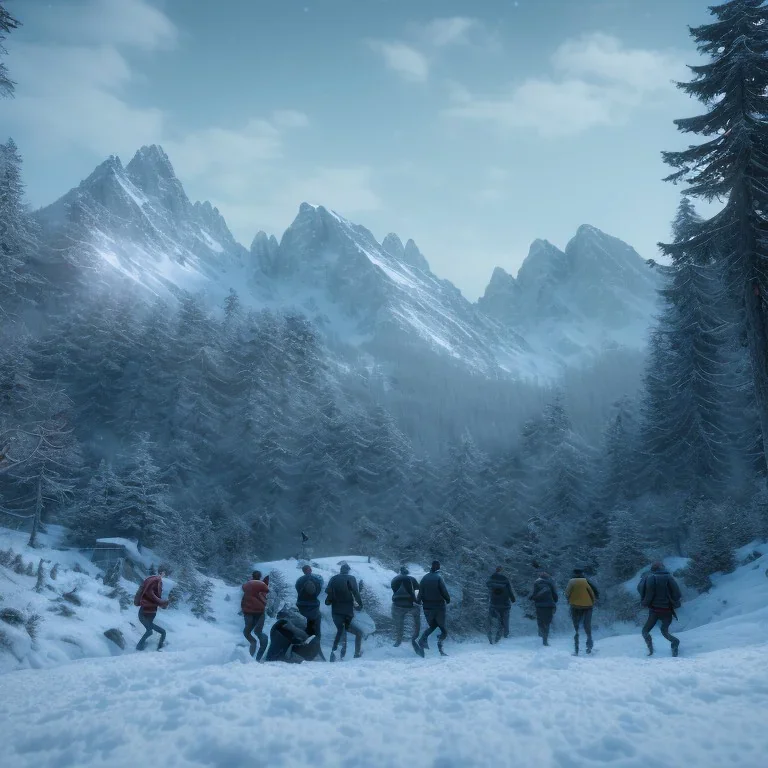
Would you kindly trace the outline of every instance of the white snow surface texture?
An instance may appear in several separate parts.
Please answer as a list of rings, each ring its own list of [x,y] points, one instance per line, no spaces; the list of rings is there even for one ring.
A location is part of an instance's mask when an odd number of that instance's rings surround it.
[[[37,645],[24,662],[39,668],[14,669],[0,676],[0,734],[3,768],[175,766],[285,766],[393,768],[414,765],[436,768],[475,766],[570,768],[617,766],[624,768],[764,768],[768,763],[768,664],[768,546],[756,546],[763,556],[728,575],[716,575],[713,591],[685,603],[672,630],[682,638],[681,658],[670,658],[668,643],[656,635],[657,655],[649,660],[636,627],[628,634],[598,635],[594,657],[571,657],[571,632],[558,632],[547,649],[533,636],[516,636],[492,648],[484,643],[447,642],[448,658],[439,658],[433,646],[423,661],[405,644],[396,650],[374,635],[366,641],[364,658],[333,664],[256,664],[243,649],[238,589],[216,583],[215,624],[195,620],[185,609],[161,612],[158,621],[168,629],[168,647],[162,653],[132,650],[139,635],[134,609],[105,616],[99,607],[105,598],[78,573],[84,603],[79,619],[45,619]],[[70,635],[90,631],[93,641],[81,653],[98,657],[63,660],[54,645],[63,634],[61,622],[70,622]],[[345,558],[374,591],[383,595],[392,573],[361,558]],[[122,626],[128,646],[121,653],[100,635],[108,626]],[[295,560],[274,564],[292,581],[299,572]],[[326,558],[316,570],[328,575],[342,558]],[[69,570],[53,582],[57,590],[71,587]],[[29,589],[34,578],[12,574],[17,587]],[[512,627],[530,626],[514,607]],[[3,607],[13,598],[2,579]],[[329,644],[333,627],[325,621],[323,640]],[[7,547],[11,535],[1,531],[0,546]],[[51,599],[29,591],[27,599]]]

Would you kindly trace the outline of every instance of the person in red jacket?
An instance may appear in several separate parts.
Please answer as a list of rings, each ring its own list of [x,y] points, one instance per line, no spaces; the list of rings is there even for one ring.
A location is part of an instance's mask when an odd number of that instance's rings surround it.
[[[146,630],[136,647],[138,651],[143,651],[147,641],[154,631],[160,634],[160,638],[157,650],[161,650],[165,643],[166,631],[154,622],[159,607],[164,609],[168,607],[168,601],[162,598],[162,578],[167,574],[162,569],[158,574],[148,577],[143,583],[138,594],[139,609],[138,616],[139,620]]]
[[[251,580],[242,585],[243,596],[241,602],[241,609],[245,620],[244,635],[249,644],[250,655],[253,657],[256,652],[256,640],[252,633],[257,634],[259,647],[256,660],[260,661],[267,647],[268,637],[263,632],[267,602],[269,575],[262,580],[262,575],[260,571],[253,571]]]

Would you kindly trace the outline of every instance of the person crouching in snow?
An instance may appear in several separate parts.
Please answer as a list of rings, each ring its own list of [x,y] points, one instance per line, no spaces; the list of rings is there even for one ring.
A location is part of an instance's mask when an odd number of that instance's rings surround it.
[[[267,647],[268,637],[263,632],[267,602],[269,575],[262,580],[262,575],[260,571],[253,571],[251,580],[242,585],[243,596],[241,602],[241,607],[245,624],[243,633],[249,644],[249,651],[252,658],[256,653],[256,639],[252,633],[257,634],[259,647],[256,660],[260,661]]]
[[[587,639],[586,646],[586,654],[591,654],[593,646],[592,629],[592,616],[593,608],[599,594],[594,584],[586,578],[583,569],[574,569],[573,576],[566,587],[565,595],[569,602],[571,616],[575,632],[574,639],[574,656],[579,654],[579,630],[582,620]]]
[[[135,649],[143,652],[147,641],[155,631],[159,634],[158,651],[165,645],[166,631],[161,627],[154,623],[157,613],[158,607],[166,609],[170,603],[162,598],[162,578],[167,574],[161,569],[158,574],[148,577],[139,588],[134,599],[134,604],[139,606],[138,618],[146,630]]]
[[[320,643],[317,637],[309,635],[292,620],[291,612],[284,606],[278,613],[276,623],[271,627],[269,647],[266,656],[266,662],[280,661],[291,663],[300,663],[304,661],[313,661],[317,656],[320,650]]]
[[[642,630],[642,635],[648,648],[648,656],[653,655],[654,651],[652,638],[650,633],[657,622],[661,622],[661,633],[671,644],[672,655],[677,657],[680,644],[680,640],[669,633],[669,628],[673,618],[677,618],[674,610],[681,605],[681,592],[679,586],[673,576],[669,573],[661,562],[656,562],[652,565],[650,573],[644,575],[638,586],[638,590],[643,606],[649,608],[649,614],[646,622]]]

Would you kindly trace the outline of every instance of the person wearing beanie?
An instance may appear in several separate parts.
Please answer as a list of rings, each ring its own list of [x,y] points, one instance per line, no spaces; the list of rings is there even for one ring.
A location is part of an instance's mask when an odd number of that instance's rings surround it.
[[[574,639],[574,656],[579,654],[579,631],[582,621],[587,638],[586,645],[587,654],[591,654],[593,648],[592,627],[592,614],[595,603],[599,596],[597,588],[585,575],[583,569],[576,568],[566,588],[565,595],[569,603],[571,616],[575,632]]]
[[[302,567],[303,575],[297,580],[295,587],[297,594],[296,606],[299,612],[306,620],[306,633],[317,638],[319,643],[321,639],[321,622],[320,597],[323,586],[323,578],[313,573],[310,565],[306,564]],[[321,649],[317,655],[318,661],[326,661]]]
[[[360,658],[362,654],[363,631],[353,623],[356,603],[358,611],[364,610],[356,578],[350,574],[350,566],[346,563],[342,563],[339,573],[331,578],[326,589],[326,605],[331,606],[332,618],[337,630],[332,649],[330,661],[335,663],[337,649],[341,643],[340,660],[345,658],[347,646],[347,632],[353,633],[355,639],[355,658]]]
[[[450,596],[440,571],[440,563],[436,559],[432,564],[430,572],[422,578],[419,588],[418,602],[422,604],[425,617],[428,627],[422,635],[418,644],[422,650],[428,649],[428,638],[435,630],[439,629],[438,642],[438,650],[442,656],[447,656],[443,647],[444,642],[448,635],[446,627],[446,607],[450,602]]]
[[[549,646],[548,640],[551,624],[555,613],[558,596],[554,582],[548,573],[541,571],[534,583],[531,598],[535,605],[538,629],[538,633],[542,640],[544,646]]]
[[[489,578],[486,585],[489,591],[488,639],[491,644],[498,643],[502,637],[509,638],[509,619],[511,606],[516,600],[511,584],[507,576],[503,574],[503,566],[498,566],[495,571]],[[494,623],[497,627],[494,639]]]
[[[405,620],[410,617],[412,624],[412,630],[411,643],[414,650],[420,656],[424,657],[424,651],[418,644],[418,638],[421,630],[420,611],[418,604],[418,596],[419,584],[417,580],[409,574],[407,566],[401,566],[399,574],[391,581],[391,588],[393,593],[392,602],[392,615],[395,639],[394,647],[399,647],[402,642],[404,631]]]
[[[638,587],[640,594],[642,605],[649,609],[648,617],[642,629],[642,635],[646,643],[650,657],[654,652],[651,630],[660,622],[662,636],[670,642],[672,655],[677,656],[679,652],[680,639],[670,634],[669,629],[673,618],[677,618],[675,610],[680,606],[682,597],[680,588],[673,576],[669,573],[662,562],[658,561],[651,566],[651,571],[643,576]]]

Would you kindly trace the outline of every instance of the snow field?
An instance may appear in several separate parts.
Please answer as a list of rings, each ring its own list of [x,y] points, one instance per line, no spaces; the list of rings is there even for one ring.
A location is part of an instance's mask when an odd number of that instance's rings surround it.
[[[46,671],[24,670],[3,677],[0,728],[7,768],[126,767],[150,763],[171,767],[287,766],[397,768],[416,763],[431,768],[464,768],[468,766],[507,766],[547,768],[586,768],[609,765],[624,768],[721,768],[764,768],[768,745],[764,714],[768,703],[765,644],[686,658],[639,659],[639,637],[605,640],[595,657],[570,657],[569,638],[558,637],[551,649],[538,648],[532,638],[492,648],[478,644],[452,645],[449,659],[436,658],[434,649],[423,662],[407,649],[382,649],[361,660],[334,664],[256,664],[242,654],[201,649],[87,660]]]
[[[40,613],[44,619],[34,644],[20,629],[16,654],[0,653],[0,735],[3,768],[128,768],[148,762],[165,766],[192,767],[286,766],[392,768],[418,763],[429,768],[513,767],[518,768],[649,768],[765,768],[768,743],[765,715],[768,704],[768,546],[755,544],[737,553],[741,566],[732,574],[716,575],[711,593],[686,600],[672,631],[682,639],[681,658],[671,659],[667,642],[654,630],[657,655],[648,660],[638,627],[624,628],[630,634],[597,634],[595,656],[571,657],[571,630],[557,631],[547,649],[532,635],[515,637],[491,648],[486,642],[447,642],[448,659],[437,657],[434,638],[426,659],[419,659],[407,643],[395,650],[380,634],[366,640],[363,659],[333,664],[257,664],[247,655],[239,610],[240,589],[214,580],[214,623],[198,620],[185,608],[158,612],[158,622],[168,630],[168,647],[158,654],[154,638],[142,654],[132,650],[142,631],[133,606],[123,612],[95,576],[97,569],[81,553],[53,550],[60,533],[53,525],[40,550],[25,549],[26,535],[0,529],[0,548],[12,547],[35,565],[40,557],[61,563],[59,577],[40,594],[31,591],[36,579],[0,567],[0,608],[11,605]],[[386,609],[392,572],[364,557],[313,558],[314,570],[328,580],[344,559]],[[293,560],[259,564],[261,572],[280,571],[291,604],[299,565]],[[75,584],[82,603],[68,619],[45,609]],[[124,632],[127,650],[121,651],[102,635],[111,626]],[[515,605],[513,624],[519,631],[534,631]],[[326,612],[323,624],[323,644],[327,652],[334,629]],[[357,619],[370,632],[373,622],[364,614]],[[565,605],[560,607],[560,627],[567,626]],[[413,565],[410,572],[419,579],[423,571]],[[73,572],[75,562],[91,574]],[[131,596],[136,586],[124,583]]]

